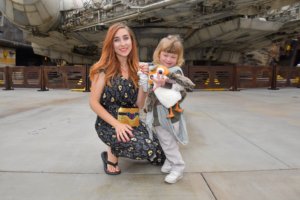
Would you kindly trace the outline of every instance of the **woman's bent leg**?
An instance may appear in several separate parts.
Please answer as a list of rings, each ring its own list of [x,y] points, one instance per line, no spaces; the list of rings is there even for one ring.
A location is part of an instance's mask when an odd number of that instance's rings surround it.
[[[111,149],[111,147],[108,147],[107,154],[107,160],[113,163],[117,163],[118,161],[118,157],[116,157],[116,156],[112,154]],[[114,167],[114,166],[107,164],[107,170],[110,172],[119,172],[120,170],[120,169],[118,165]]]

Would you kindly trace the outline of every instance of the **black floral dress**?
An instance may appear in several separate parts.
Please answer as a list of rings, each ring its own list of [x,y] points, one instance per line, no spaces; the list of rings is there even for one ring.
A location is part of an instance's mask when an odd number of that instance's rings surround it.
[[[107,123],[98,116],[96,122],[95,127],[98,135],[101,140],[106,144],[111,147],[112,152],[115,156],[120,157],[126,157],[131,159],[140,160],[149,160],[153,164],[158,165],[162,165],[165,159],[165,156],[157,138],[155,134],[153,136],[153,140],[149,139],[149,134],[144,123],[140,121],[140,125],[138,127],[134,127],[132,132],[134,136],[129,142],[118,141],[116,135],[115,129],[111,125]],[[117,110],[121,107],[135,107],[136,99],[137,101],[138,90],[130,79],[126,79],[119,76],[112,79],[111,84],[113,86],[105,86],[103,93],[100,99],[100,104],[113,116],[117,119]]]

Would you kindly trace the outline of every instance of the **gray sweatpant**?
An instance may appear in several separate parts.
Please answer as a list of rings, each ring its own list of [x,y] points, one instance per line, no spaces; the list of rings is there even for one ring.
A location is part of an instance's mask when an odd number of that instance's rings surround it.
[[[156,126],[155,128],[157,135],[158,138],[162,148],[166,156],[165,164],[168,165],[172,167],[171,171],[175,171],[181,173],[183,173],[185,167],[185,163],[182,158],[177,141],[174,135],[162,127],[160,126]],[[177,122],[173,124],[173,125],[176,131],[180,130],[179,129],[179,122]]]

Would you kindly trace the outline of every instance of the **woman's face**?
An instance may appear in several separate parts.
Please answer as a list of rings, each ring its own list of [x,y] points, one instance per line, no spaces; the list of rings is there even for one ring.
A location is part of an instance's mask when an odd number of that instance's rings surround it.
[[[166,67],[172,67],[177,65],[178,54],[170,53],[163,51],[162,51],[159,56],[159,60],[160,64],[165,66]]]
[[[113,40],[113,44],[115,52],[119,58],[119,56],[123,57],[127,57],[131,51],[132,49],[132,41],[129,32],[124,28],[122,28],[117,31]]]

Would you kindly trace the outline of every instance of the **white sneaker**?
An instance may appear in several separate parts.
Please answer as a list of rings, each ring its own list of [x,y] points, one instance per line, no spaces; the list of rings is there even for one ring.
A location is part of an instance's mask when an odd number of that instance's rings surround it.
[[[161,172],[164,173],[170,173],[172,168],[170,167],[172,166],[164,166],[161,168]]]
[[[172,168],[170,164],[169,163],[165,161],[164,165],[161,167],[161,172],[164,173],[170,173]]]
[[[168,174],[165,178],[165,182],[172,184],[175,183],[183,177],[183,173],[178,172],[174,171],[171,171],[170,174]]]

